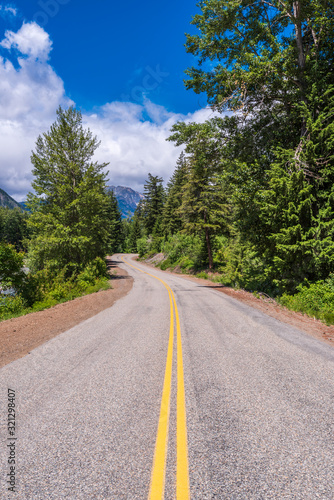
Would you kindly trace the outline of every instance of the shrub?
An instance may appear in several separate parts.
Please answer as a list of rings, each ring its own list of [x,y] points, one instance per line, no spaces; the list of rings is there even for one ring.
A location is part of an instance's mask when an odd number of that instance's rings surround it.
[[[99,257],[97,257],[90,263],[84,268],[84,270],[79,273],[77,277],[77,282],[83,286],[87,285],[92,284],[99,278],[107,278],[107,267],[105,261]]]
[[[215,246],[214,262],[216,266],[221,274],[220,281],[227,286],[239,287],[254,291],[254,290],[261,291],[275,295],[277,292],[269,275],[264,261],[253,247],[242,243],[236,239],[220,236],[215,239]]]
[[[139,254],[140,259],[141,258],[149,252],[149,242],[146,237],[143,237],[137,240],[137,250]]]
[[[332,275],[325,281],[321,281],[308,285],[301,285],[297,286],[298,292],[293,295],[283,294],[279,301],[283,305],[292,310],[301,312],[325,321],[330,324],[334,324],[334,275]]]
[[[0,283],[2,288],[5,289],[13,287],[13,288],[17,289],[21,286],[24,279],[25,275],[22,269],[24,264],[23,262],[24,256],[23,252],[17,252],[13,245],[4,243],[0,243]]]
[[[200,238],[196,235],[189,235],[178,233],[167,239],[162,246],[162,252],[166,255],[168,262],[168,267],[176,266],[178,265],[183,269],[197,269],[202,263],[202,243]]]
[[[21,296],[17,295],[18,296],[3,295],[1,296],[0,297],[0,319],[2,320],[12,316],[12,315],[16,315],[20,313],[24,308],[24,302]]]

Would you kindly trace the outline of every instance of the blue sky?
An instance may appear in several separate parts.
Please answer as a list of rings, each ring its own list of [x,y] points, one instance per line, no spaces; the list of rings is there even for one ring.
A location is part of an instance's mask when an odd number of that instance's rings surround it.
[[[162,74],[166,75],[155,89],[148,92],[150,98],[170,111],[186,113],[198,109],[198,96],[185,90],[182,82],[185,68],[192,63],[193,57],[185,52],[184,46],[186,31],[194,30],[190,22],[197,9],[195,0],[170,0],[166,2],[147,0],[143,2],[134,1],[122,2],[106,0],[98,0],[93,3],[91,0],[23,0],[12,3],[3,4],[17,9],[17,16],[6,16],[1,18],[1,28],[2,36],[9,27],[14,30],[22,25],[22,21],[35,21],[46,30],[54,44],[50,63],[64,82],[67,95],[83,108],[88,110],[112,101],[123,100],[128,96],[137,103],[139,99],[139,92],[132,93],[133,87],[142,87],[143,79],[147,73],[147,66],[154,70],[158,65]]]
[[[148,173],[163,176],[166,182],[173,171],[179,150],[165,140],[173,123],[180,119],[202,121],[212,114],[206,107],[205,98],[185,90],[183,83],[185,69],[195,63],[195,59],[184,50],[185,32],[195,32],[190,22],[197,9],[195,0],[160,2],[150,0],[143,2],[134,1],[122,2],[103,0],[90,1],[86,0],[19,0],[14,2],[1,1],[0,18],[0,187],[18,199],[23,199],[30,189],[31,175],[30,153],[39,134],[49,129],[55,117],[55,112],[59,104],[66,106],[73,104],[82,111],[84,124],[90,127],[102,142],[96,159],[110,162],[109,171],[110,184],[127,185],[141,191]]]

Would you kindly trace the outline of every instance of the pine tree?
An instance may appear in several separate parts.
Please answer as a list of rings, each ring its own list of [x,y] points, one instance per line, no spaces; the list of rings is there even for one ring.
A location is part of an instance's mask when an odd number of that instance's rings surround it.
[[[164,196],[163,179],[158,176],[154,176],[149,173],[148,178],[144,186],[144,198],[142,204],[142,216],[144,225],[147,235],[151,235],[153,231],[158,219],[162,217],[163,208],[164,204]]]
[[[212,236],[218,231],[228,231],[229,207],[226,185],[221,175],[222,155],[222,147],[220,131],[221,119],[211,119],[202,124],[179,122],[171,128],[173,133],[168,140],[174,141],[176,145],[187,144],[185,149],[189,156],[187,163],[188,167],[185,181],[181,192],[182,201],[179,211],[182,221],[183,228],[190,233],[202,234],[205,239],[209,268],[213,269]]]
[[[137,253],[137,242],[142,236],[142,231],[138,216],[135,211],[135,213],[130,223],[129,229],[128,240],[128,251],[132,253]]]
[[[109,252],[112,253],[121,252],[123,245],[125,236],[123,230],[122,219],[122,215],[118,203],[117,199],[113,191],[109,190],[107,193],[108,197],[108,216],[110,228],[109,243]]]
[[[177,161],[176,167],[172,176],[167,185],[166,198],[164,206],[162,220],[163,232],[166,236],[174,234],[182,229],[182,218],[179,210],[182,204],[182,189],[186,181],[187,171],[187,165],[185,153],[183,151]]]
[[[28,223],[33,235],[29,245],[30,268],[39,269],[50,266],[58,270],[66,268],[69,273],[77,271],[97,257],[105,258],[109,242],[108,200],[105,183],[106,175],[103,171],[107,164],[100,164],[91,161],[99,143],[89,130],[83,130],[81,113],[72,107],[65,111],[60,107],[57,112],[57,120],[51,127],[50,131],[37,138],[36,151],[32,153],[31,159],[33,166],[34,180],[32,184],[36,194],[29,194],[29,205],[31,213]]]
[[[263,237],[257,241],[258,248],[265,255],[271,275],[278,287],[284,290],[293,291],[300,282],[326,278],[334,269],[334,128],[333,123],[334,87],[329,87],[319,99],[316,87],[308,98],[312,106],[302,105],[305,118],[306,134],[301,139],[297,150],[278,149],[277,158],[269,174],[268,189],[259,192],[254,199],[259,213],[258,228]]]

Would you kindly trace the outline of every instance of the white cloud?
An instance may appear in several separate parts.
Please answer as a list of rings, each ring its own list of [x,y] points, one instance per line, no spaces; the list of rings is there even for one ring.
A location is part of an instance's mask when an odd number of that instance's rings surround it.
[[[47,61],[52,48],[52,43],[47,33],[40,26],[33,22],[34,23],[24,23],[18,32],[6,31],[4,40],[0,44],[3,47],[7,49],[17,49],[22,54],[28,56],[28,58],[37,59],[43,62]]]
[[[4,39],[0,44],[5,50],[14,49],[18,51],[16,68],[8,59],[0,58],[0,187],[20,202],[31,188],[32,179],[30,157],[38,135],[49,130],[56,117],[56,110],[59,105],[66,107],[73,103],[66,97],[63,82],[47,61],[53,44],[47,33],[35,23],[25,23],[17,32],[7,31]],[[173,172],[180,149],[166,141],[172,125],[179,120],[203,122],[213,114],[210,109],[199,110],[192,114],[184,115],[169,112],[163,107],[146,100],[143,105],[126,102],[112,102],[83,115],[84,126],[89,127],[102,143],[96,153],[96,159],[101,162],[110,162],[108,169],[111,184],[128,186],[141,191],[149,172],[163,177],[166,183]]]
[[[167,182],[174,170],[177,159],[182,149],[167,141],[172,125],[180,120],[204,122],[213,112],[207,109],[200,110],[192,114],[185,115],[168,112],[164,107],[155,104],[148,100],[141,105],[124,102],[116,102],[110,103],[97,110],[94,114],[88,114],[83,116],[84,125],[89,127],[94,134],[101,140],[101,145],[96,154],[96,158],[100,161],[109,161],[109,176],[111,184],[129,186],[136,190],[142,191],[149,172],[153,175],[159,175]]]
[[[51,44],[48,34],[41,28],[34,23],[23,25],[17,33],[7,32],[4,39],[0,44],[5,50],[15,46],[19,53],[16,67],[8,60],[0,56],[0,187],[19,200],[25,197],[27,192],[31,189],[31,172],[30,155],[39,134],[48,129],[55,118],[55,112],[59,104],[66,105],[70,103],[65,94],[63,82],[47,62],[48,55],[51,49]]]
[[[15,16],[17,15],[17,9],[16,9],[12,7],[7,5],[7,6],[0,5],[0,13],[4,14],[9,14]]]

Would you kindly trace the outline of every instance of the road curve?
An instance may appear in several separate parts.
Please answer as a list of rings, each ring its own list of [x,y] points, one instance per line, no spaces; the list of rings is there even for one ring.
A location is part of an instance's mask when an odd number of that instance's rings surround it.
[[[173,293],[177,305],[173,310],[174,337],[169,402],[168,437],[164,475],[165,500],[176,498],[178,440],[176,425],[178,413],[178,372],[180,368],[175,317],[177,308],[182,342],[189,494],[190,499],[334,499],[334,348],[206,286],[150,268],[125,256],[117,256],[120,263],[134,278],[133,290],[112,307],[55,338],[0,370],[1,427],[0,431],[1,499],[147,499],[150,491],[171,329],[171,304],[167,288],[155,276],[163,280]],[[15,442],[8,434],[8,389],[15,390]],[[15,455],[15,494],[7,490],[11,444]]]

